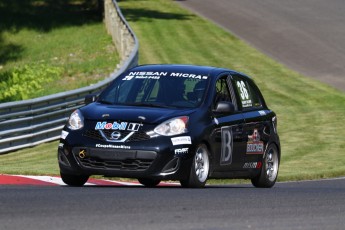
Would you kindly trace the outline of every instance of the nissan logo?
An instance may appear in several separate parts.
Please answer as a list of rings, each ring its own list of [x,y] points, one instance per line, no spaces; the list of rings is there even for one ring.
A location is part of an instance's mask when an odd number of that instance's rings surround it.
[[[117,140],[121,137],[121,133],[116,131],[115,131],[111,133],[110,139]]]

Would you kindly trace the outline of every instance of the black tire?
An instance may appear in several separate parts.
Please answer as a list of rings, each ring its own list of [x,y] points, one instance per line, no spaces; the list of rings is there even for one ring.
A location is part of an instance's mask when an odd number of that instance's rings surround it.
[[[64,183],[70,186],[76,187],[80,187],[84,185],[87,181],[89,178],[89,176],[83,175],[75,175],[62,173],[60,172],[61,177]]]
[[[139,183],[140,183],[146,187],[156,187],[161,181],[162,180],[156,179],[140,178],[138,179]]]
[[[182,187],[189,188],[203,188],[205,185],[208,178],[210,167],[209,152],[207,146],[203,144],[201,144],[196,148],[191,167],[190,173],[188,179],[184,180],[180,180],[180,183]]]
[[[280,159],[279,153],[277,148],[275,144],[270,144],[266,150],[264,154],[263,159],[262,166],[260,174],[256,177],[251,179],[252,185],[258,188],[269,188],[273,187],[277,179],[278,175]]]

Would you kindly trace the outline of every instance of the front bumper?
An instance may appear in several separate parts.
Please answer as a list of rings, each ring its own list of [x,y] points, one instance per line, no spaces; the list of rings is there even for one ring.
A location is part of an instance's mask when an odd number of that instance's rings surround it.
[[[89,138],[76,134],[70,133],[66,139],[61,139],[58,150],[58,158],[60,171],[67,174],[88,175],[101,175],[109,177],[144,178],[150,178],[172,180],[179,180],[186,179],[189,175],[192,162],[192,145],[173,145],[170,137],[158,137],[147,140],[130,143],[113,143],[96,141]],[[177,151],[182,149],[186,151]]]

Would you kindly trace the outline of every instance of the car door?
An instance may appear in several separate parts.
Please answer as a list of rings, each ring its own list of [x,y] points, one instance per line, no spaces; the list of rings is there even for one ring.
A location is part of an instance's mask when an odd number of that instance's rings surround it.
[[[246,149],[243,154],[240,160],[243,169],[254,167],[258,167],[261,165],[260,163],[265,150],[266,145],[269,139],[269,129],[270,121],[268,115],[270,112],[265,105],[262,97],[257,88],[252,80],[246,77],[239,75],[233,75],[232,80],[233,85],[235,89],[235,93],[239,99],[238,106],[243,115],[245,124],[243,128],[243,132],[245,141]]]
[[[241,156],[245,150],[246,146],[246,141],[245,143],[243,134],[244,122],[244,118],[241,112],[237,108],[237,102],[234,91],[230,86],[231,82],[231,77],[228,73],[227,75],[220,76],[215,85],[215,91],[213,101],[213,110],[219,101],[224,101],[233,103],[235,108],[235,112],[230,114],[228,113],[214,113],[214,130],[212,136],[214,145],[213,146],[214,159],[214,163],[213,167],[215,172],[223,172],[230,171],[236,169],[242,165]]]

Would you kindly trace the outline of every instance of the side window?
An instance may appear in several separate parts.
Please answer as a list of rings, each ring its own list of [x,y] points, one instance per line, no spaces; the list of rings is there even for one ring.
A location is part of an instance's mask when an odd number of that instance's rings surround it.
[[[221,101],[227,101],[232,102],[231,100],[231,96],[227,83],[227,76],[224,76],[217,80],[216,85],[216,92],[214,98],[214,105],[215,107],[217,103]]]
[[[248,82],[247,84],[248,86],[249,93],[251,96],[252,103],[252,107],[258,108],[262,107],[262,105],[259,94],[257,92],[253,86]]]
[[[260,97],[254,87],[255,86],[252,86],[250,82],[249,82],[244,79],[235,76],[234,81],[235,87],[239,96],[242,108],[245,109],[259,108],[263,106],[260,100]]]

